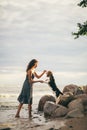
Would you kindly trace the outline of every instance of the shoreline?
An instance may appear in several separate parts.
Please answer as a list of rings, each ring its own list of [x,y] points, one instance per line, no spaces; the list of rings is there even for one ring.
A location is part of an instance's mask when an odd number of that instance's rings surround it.
[[[15,118],[15,116],[17,109],[18,103],[16,99],[16,97],[12,96],[11,97],[7,96],[1,96],[0,109],[0,130],[7,130],[3,128],[9,128],[8,130],[41,130],[41,129],[46,130],[87,130],[87,99],[87,95],[82,94],[78,97],[82,99],[84,98],[80,104],[80,106],[79,107],[78,100],[76,100],[77,102],[73,105],[76,109],[78,104],[78,108],[82,111],[82,107],[84,110],[83,116],[73,116],[73,118],[70,118],[62,117],[63,115],[60,116],[56,118],[45,118],[44,116],[44,112],[38,112],[38,103],[40,100],[42,96],[37,94],[41,91],[40,90],[38,91],[39,87],[36,92],[36,94],[37,98],[34,97],[34,100],[32,108],[32,116],[29,120],[28,115],[28,106],[24,104],[21,111],[20,116],[20,118]],[[85,85],[84,89],[82,89],[85,94],[87,93],[87,88]],[[69,88],[73,88],[74,92],[76,89],[73,87],[78,87],[72,85],[70,86],[68,85]],[[46,91],[45,88],[43,88],[46,93],[50,92],[48,91]],[[47,100],[46,98],[42,100],[44,101]],[[46,96],[45,93],[42,94],[45,96]],[[83,91],[78,91],[81,92]],[[84,102],[84,107],[83,105]],[[59,112],[61,113],[60,110]],[[78,90],[80,90],[79,88]],[[82,106],[81,104],[82,102]],[[42,103],[41,105],[43,105]],[[72,108],[72,105],[71,106]],[[81,106],[81,109],[80,107]]]
[[[65,126],[63,126],[59,129],[57,130],[87,130],[87,116],[83,116],[85,117],[75,118],[66,119]]]
[[[12,130],[42,130],[40,129],[47,130],[79,130],[77,129],[82,130],[87,130],[87,116],[85,116],[81,118],[71,118],[65,119],[64,117],[58,118],[45,118],[43,113],[41,112],[40,114],[37,110],[37,108],[34,108],[33,112],[32,110],[32,118],[29,119],[28,116],[28,112],[26,108],[23,108],[22,110],[21,117],[19,118],[15,118],[16,109],[12,108],[14,109],[8,108],[10,109],[6,108],[4,108],[0,110],[0,130],[3,130],[3,128],[10,128]],[[80,124],[82,125],[79,125]]]
[[[4,128],[11,128],[11,130],[39,130],[43,129],[43,130],[52,128],[56,125],[58,124],[58,128],[61,128],[59,127],[64,126],[64,120],[62,119],[51,119],[45,118],[43,113],[42,112],[38,112],[36,108],[33,112],[32,110],[32,116],[29,120],[28,115],[28,111],[26,109],[22,109],[21,117],[19,118],[15,118],[16,109],[3,109],[1,110],[0,111],[0,130],[2,130]]]

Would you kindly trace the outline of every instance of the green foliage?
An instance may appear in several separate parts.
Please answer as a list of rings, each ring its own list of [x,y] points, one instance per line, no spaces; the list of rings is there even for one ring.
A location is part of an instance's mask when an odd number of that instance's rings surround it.
[[[79,28],[78,32],[74,33],[71,34],[76,36],[75,39],[78,38],[79,38],[80,35],[84,36],[85,34],[87,37],[87,21],[83,23],[84,24],[78,23],[77,25]]]
[[[78,6],[87,7],[87,0],[82,0],[78,5]]]
[[[74,34],[75,38],[76,39],[80,37],[78,36],[87,36],[87,21],[83,23],[84,24],[78,23],[77,25],[79,28],[77,32],[72,33],[73,36]],[[77,5],[83,7],[87,7],[87,0],[83,0]]]

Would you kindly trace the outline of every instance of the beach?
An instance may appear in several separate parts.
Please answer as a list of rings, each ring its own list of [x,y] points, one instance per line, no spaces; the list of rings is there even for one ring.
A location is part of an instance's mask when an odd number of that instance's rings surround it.
[[[0,130],[3,130],[3,128],[10,128],[12,130],[42,130],[40,129],[47,130],[79,130],[77,129],[82,130],[87,130],[87,116],[80,118],[73,118],[65,119],[64,117],[58,118],[52,119],[54,118],[45,118],[43,112],[41,113],[36,110],[38,109],[32,110],[32,116],[29,120],[28,116],[28,112],[26,107],[25,106],[22,110],[22,113],[20,118],[15,118],[15,114],[17,109],[16,107],[3,107],[2,105],[0,112]]]
[[[0,91],[0,130],[4,129],[5,128],[10,128],[12,130],[42,130],[40,129],[47,130],[80,130],[87,130],[87,116],[80,118],[74,118],[66,119],[65,117],[53,118],[45,118],[43,112],[38,112],[38,104],[41,97],[47,94],[53,95],[54,96],[51,89],[46,85],[34,86],[33,91],[33,101],[32,116],[29,120],[28,115],[28,109],[26,104],[25,103],[20,114],[20,118],[15,118],[15,116],[17,109],[19,102],[18,104],[17,98],[19,94],[21,89],[21,84],[19,88],[17,85],[12,86],[8,85],[9,86],[4,86]]]
[[[44,113],[42,112],[38,112],[37,107],[38,109],[38,103],[41,97],[44,95],[48,94],[53,95],[53,94],[50,88],[46,85],[43,87],[43,85],[34,86],[33,91],[33,101],[32,116],[30,120],[28,117],[28,109],[26,104],[25,103],[20,114],[20,118],[15,118],[15,116],[17,109],[19,102],[18,104],[17,98],[19,94],[21,89],[21,84],[19,88],[17,85],[16,85],[11,86],[12,85],[7,85],[9,86],[4,86],[0,91],[0,129],[5,128],[11,128],[13,130],[22,130],[26,129],[25,130],[29,129],[34,130],[39,129],[41,130],[41,127],[45,127],[46,126],[49,130],[49,128],[54,126],[54,123],[51,123],[55,121],[52,119],[47,119],[44,117]],[[59,125],[59,127],[63,125],[64,125],[64,121],[60,122],[62,121],[60,119],[58,127]],[[16,86],[16,90],[15,87],[15,86]]]
[[[41,130],[42,128],[45,129],[50,129],[52,126],[52,128],[56,126],[59,128],[64,125],[64,120],[62,119],[48,119],[47,117],[47,120],[44,116],[43,112],[38,112],[37,107],[36,109],[34,105],[34,110],[32,110],[32,117],[30,118],[28,118],[28,113],[27,106],[24,106],[21,113],[21,117],[19,118],[15,118],[15,114],[17,109],[17,107],[11,107],[13,106],[6,107],[2,106],[0,109],[1,109],[0,112],[0,129],[5,128],[11,128],[13,130],[25,130],[23,129],[28,130],[28,129],[31,130],[29,129],[34,130]]]

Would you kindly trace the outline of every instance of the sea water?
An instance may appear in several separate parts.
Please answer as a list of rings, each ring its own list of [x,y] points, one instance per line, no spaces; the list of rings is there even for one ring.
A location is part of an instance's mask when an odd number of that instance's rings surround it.
[[[0,89],[0,106],[16,106],[18,103],[17,99],[19,94],[20,94],[22,87],[22,85],[19,86],[15,85],[16,86],[12,85],[8,85],[6,86],[1,86]],[[36,105],[37,105],[39,101],[42,96],[50,94],[51,95],[53,95],[53,93],[51,89],[50,89],[48,85],[40,84],[38,83],[37,85],[33,85],[33,104]]]
[[[25,72],[16,72],[14,73],[1,73],[0,76],[0,106],[16,106],[18,103],[17,99],[19,94],[20,94],[22,87],[24,81],[26,76]],[[54,75],[56,84],[58,88],[62,91],[64,87],[65,86],[69,84],[83,85],[87,85],[86,82],[87,73],[76,73],[72,72],[74,73],[63,72],[59,73],[61,72],[55,72]],[[44,83],[35,83],[33,86],[33,104],[36,105],[37,105],[39,101],[42,96],[50,94],[51,95],[55,96],[48,84]],[[46,78],[46,74],[43,78],[42,76],[42,80],[45,80]],[[37,80],[36,78],[35,80]]]

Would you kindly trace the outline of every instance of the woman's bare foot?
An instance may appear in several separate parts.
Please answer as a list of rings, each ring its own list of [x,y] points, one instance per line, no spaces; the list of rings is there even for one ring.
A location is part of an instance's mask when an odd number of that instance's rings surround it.
[[[20,116],[19,115],[15,115],[15,118],[20,118]]]

